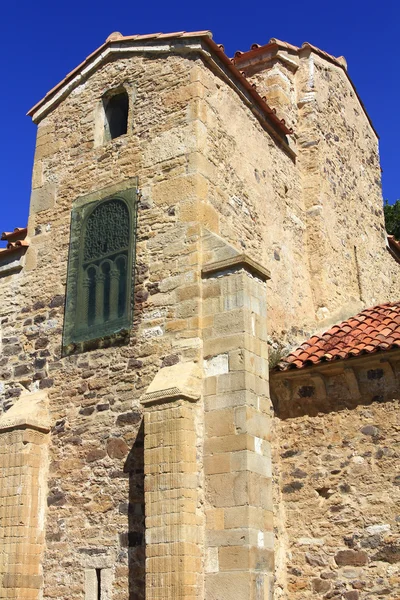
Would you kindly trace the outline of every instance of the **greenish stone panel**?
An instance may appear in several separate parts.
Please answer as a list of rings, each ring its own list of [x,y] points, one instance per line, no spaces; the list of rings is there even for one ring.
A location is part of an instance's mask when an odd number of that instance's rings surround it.
[[[128,341],[133,319],[134,265],[137,213],[137,180],[130,180],[129,184],[134,187],[114,186],[77,200],[74,204],[71,216],[70,243],[67,282],[67,289],[63,337],[63,355],[84,351]]]

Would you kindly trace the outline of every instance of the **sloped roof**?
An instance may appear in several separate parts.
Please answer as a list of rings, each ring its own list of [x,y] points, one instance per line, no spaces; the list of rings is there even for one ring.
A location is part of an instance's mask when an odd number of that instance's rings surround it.
[[[32,117],[35,122],[39,121],[49,110],[67,95],[95,70],[110,58],[111,54],[120,54],[140,46],[142,50],[152,50],[155,45],[159,45],[169,40],[172,44],[175,40],[181,45],[185,43],[189,45],[191,41],[200,40],[207,48],[206,54],[216,57],[221,61],[233,80],[245,88],[255,106],[264,114],[279,134],[284,136],[294,133],[292,129],[286,125],[285,120],[278,117],[276,113],[258,93],[254,84],[248,81],[245,75],[238,70],[231,59],[225,54],[223,46],[217,44],[213,41],[211,31],[205,31],[145,34],[125,36],[118,32],[112,33],[103,44],[92,53],[79,65],[73,70],[58,84],[47,93],[44,98],[29,110],[27,114]],[[201,47],[197,47],[197,51],[201,51]]]
[[[247,51],[236,51],[233,60],[238,69],[244,68],[243,63],[264,53],[275,48],[279,48],[293,53],[300,56],[303,50],[310,50],[321,57],[335,65],[343,69],[353,90],[356,95],[369,123],[375,134],[379,139],[379,136],[374,127],[371,119],[362,100],[359,95],[355,86],[347,71],[347,62],[344,56],[336,57],[313,45],[308,42],[304,42],[300,47],[272,37],[266,45],[252,44],[251,48]]]
[[[400,302],[393,302],[366,309],[357,315],[333,327],[323,334],[313,336],[285,358],[274,369],[278,371],[285,371],[291,369],[300,369],[321,363],[347,359],[364,354],[371,354],[376,352],[400,347]]]

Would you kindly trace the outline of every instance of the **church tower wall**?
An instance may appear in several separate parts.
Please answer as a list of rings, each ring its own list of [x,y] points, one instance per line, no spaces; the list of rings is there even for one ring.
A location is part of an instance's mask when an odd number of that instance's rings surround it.
[[[303,262],[307,265],[314,315],[311,330],[320,330],[360,310],[389,298],[398,298],[398,287],[395,275],[397,266],[388,253],[382,206],[381,176],[378,147],[378,138],[364,107],[347,73],[347,66],[343,57],[337,59],[306,43],[300,48],[272,39],[268,45],[237,55],[234,60],[237,68],[243,71],[278,112],[285,111],[287,123],[294,128],[292,147],[296,154],[296,167],[301,183],[302,222],[304,226]]]
[[[180,362],[199,360],[201,349],[197,292],[199,275],[197,247],[201,229],[194,216],[181,217],[179,206],[185,201],[188,206],[205,195],[204,181],[190,166],[190,157],[198,151],[196,108],[200,91],[190,78],[190,61],[171,55],[160,60],[141,56],[107,63],[63,100],[39,123],[33,177],[33,188],[28,232],[31,242],[23,271],[0,281],[5,294],[11,285],[20,305],[2,322],[5,400],[17,402],[22,391],[47,390],[52,428],[51,434],[45,540],[43,597],[76,600],[97,598],[98,574],[105,597],[121,600],[135,593],[136,598],[145,597],[143,432],[140,398],[160,368]],[[133,326],[128,344],[62,356],[62,339],[70,232],[71,212],[75,202],[100,190],[134,186],[137,178],[141,191],[138,208]],[[104,93],[124,85],[131,96],[127,135],[99,144],[97,121]]]
[[[40,540],[40,561],[34,562],[36,589],[29,597],[62,600],[177,600],[229,600],[236,591],[252,600],[273,599],[274,540],[271,447],[273,441],[268,377],[270,348],[293,344],[364,305],[397,296],[396,264],[385,248],[376,137],[341,66],[331,64],[308,47],[272,57],[260,68],[252,62],[247,76],[295,129],[292,139],[285,138],[286,129],[231,67],[221,50],[197,38],[189,42],[126,38],[117,34],[81,66],[33,110],[38,127],[28,231],[30,245],[20,263],[7,272],[0,263],[0,293],[2,300],[1,412],[18,409],[36,393],[45,394],[49,422],[25,451],[40,455],[40,473],[35,473],[43,502],[47,490],[45,517],[31,534]],[[111,253],[108,224],[103,220],[96,252],[87,259],[86,235],[92,206],[112,198],[129,204],[129,240]],[[132,267],[132,320],[122,335],[101,329],[111,313],[131,317],[117,264]],[[98,326],[97,333],[86,340],[65,336],[66,322],[80,330],[82,313],[88,318],[85,327]],[[112,104],[124,113],[128,101],[127,121],[117,137],[109,108]],[[23,435],[17,434],[16,456],[24,455]],[[1,578],[11,552],[3,549]]]

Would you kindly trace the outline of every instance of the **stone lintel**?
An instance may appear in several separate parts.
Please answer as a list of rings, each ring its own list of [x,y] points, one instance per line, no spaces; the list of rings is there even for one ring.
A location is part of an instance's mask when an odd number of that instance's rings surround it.
[[[213,276],[224,275],[237,270],[243,269],[250,273],[262,281],[266,281],[271,278],[270,271],[264,267],[259,263],[247,255],[243,253],[226,259],[207,264],[202,267],[202,276],[205,278]]]
[[[181,363],[160,369],[151,383],[141,400],[142,405],[159,404],[176,401],[180,399],[195,402],[199,400],[201,396],[201,392],[202,380],[200,367],[195,362],[189,362],[185,363]]]

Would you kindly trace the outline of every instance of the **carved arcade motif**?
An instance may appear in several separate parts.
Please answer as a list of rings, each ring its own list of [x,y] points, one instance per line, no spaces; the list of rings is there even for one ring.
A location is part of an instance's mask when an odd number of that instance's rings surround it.
[[[69,262],[63,348],[65,355],[80,349],[85,349],[85,343],[100,342],[105,339],[128,331],[131,325],[133,278],[133,256],[136,218],[135,211],[135,190],[127,190],[113,196],[80,205],[72,211],[70,258]]]

